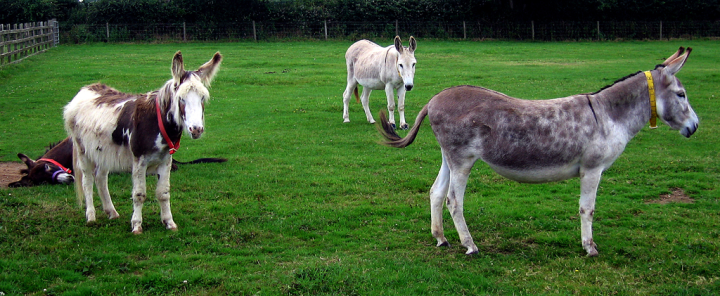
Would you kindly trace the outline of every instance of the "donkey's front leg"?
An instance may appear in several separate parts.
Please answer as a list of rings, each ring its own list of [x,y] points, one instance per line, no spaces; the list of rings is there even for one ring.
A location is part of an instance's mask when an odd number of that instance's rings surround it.
[[[133,205],[133,213],[131,219],[132,232],[135,234],[142,234],[142,211],[143,205],[146,199],[146,180],[147,164],[143,156],[140,157],[135,159],[133,163],[132,175],[133,185],[132,195]]]
[[[389,83],[385,85],[385,90],[387,101],[387,107],[389,115],[388,119],[388,123],[390,123],[394,129],[396,127],[394,114],[395,108],[394,93],[394,89],[393,84]]]
[[[406,122],[404,111],[405,111],[405,100],[406,90],[404,86],[402,86],[397,90],[398,100],[398,111],[400,119],[400,124],[399,128],[404,130],[409,128],[409,126]]]
[[[597,245],[593,242],[592,225],[595,208],[595,203],[597,191],[602,172],[602,168],[597,168],[595,169],[581,171],[581,195],[579,205],[579,212],[581,220],[581,232],[582,246],[587,252],[589,256],[598,256]]]
[[[160,206],[161,221],[165,225],[167,229],[173,230],[177,230],[177,226],[173,220],[170,205],[170,174],[172,162],[172,157],[168,156],[166,161],[158,167],[157,171],[159,176],[156,191],[156,197]]]

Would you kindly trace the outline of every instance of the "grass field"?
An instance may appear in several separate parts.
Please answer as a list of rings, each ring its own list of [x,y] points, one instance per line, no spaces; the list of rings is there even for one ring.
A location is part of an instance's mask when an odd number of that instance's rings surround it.
[[[719,127],[720,43],[713,41],[547,43],[418,41],[415,88],[407,94],[407,119],[411,125],[422,106],[438,91],[459,84],[481,85],[520,98],[545,99],[595,91],[635,71],[651,69],[683,45],[695,48],[679,75],[701,121],[699,131],[688,140],[662,123],[657,130],[643,129],[604,175],[598,193],[594,227],[600,257],[588,258],[581,246],[578,210],[579,180],[533,185],[511,182],[492,172],[486,164],[478,162],[471,173],[465,200],[465,216],[480,253],[466,257],[449,215],[445,212],[445,229],[451,248],[437,248],[430,232],[428,192],[440,166],[439,148],[426,121],[415,143],[404,150],[378,146],[379,136],[354,100],[350,108],[351,123],[342,123],[342,93],[345,87],[344,53],[350,42],[129,44],[62,46],[0,70],[0,161],[18,161],[16,153],[41,156],[47,144],[63,139],[62,108],[83,85],[100,81],[126,92],[146,92],[160,87],[170,76],[171,55],[182,49],[187,69],[195,69],[219,50],[226,57],[210,92],[212,99],[206,107],[206,132],[201,140],[184,139],[175,159],[185,161],[201,157],[228,157],[227,163],[183,166],[171,175],[171,201],[178,232],[166,231],[160,223],[158,204],[150,198],[144,208],[144,235],[130,234],[131,182],[128,174],[112,174],[109,187],[121,219],[109,220],[100,215],[95,226],[85,226],[83,211],[76,206],[73,186],[48,186],[0,190],[0,293],[36,295],[275,295],[279,294],[390,295],[577,294],[708,295],[720,292],[720,176]],[[694,203],[648,203],[679,189]],[[375,114],[387,105],[381,91],[371,95],[371,108]],[[154,189],[154,178],[148,178],[149,193]]]

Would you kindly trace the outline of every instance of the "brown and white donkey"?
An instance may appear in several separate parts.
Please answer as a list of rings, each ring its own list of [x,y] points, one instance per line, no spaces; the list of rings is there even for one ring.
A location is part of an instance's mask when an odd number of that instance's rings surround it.
[[[142,210],[146,197],[146,175],[150,173],[158,175],[155,195],[160,206],[160,219],[167,229],[176,230],[177,226],[173,219],[170,207],[170,176],[172,155],[180,145],[180,139],[184,130],[195,140],[204,133],[204,107],[210,97],[208,87],[219,69],[222,58],[219,52],[195,71],[185,71],[182,54],[178,51],[173,57],[170,70],[172,78],[157,90],[144,94],[132,94],[124,93],[102,84],[94,84],[83,87],[64,109],[65,129],[73,143],[73,155],[76,183],[76,190],[79,201],[85,200],[87,222],[92,223],[96,220],[93,202],[93,183],[95,183],[102,203],[103,211],[112,219],[119,217],[110,197],[107,184],[109,172],[132,171],[133,187],[132,191],[133,209],[131,228],[133,233],[142,233]]]

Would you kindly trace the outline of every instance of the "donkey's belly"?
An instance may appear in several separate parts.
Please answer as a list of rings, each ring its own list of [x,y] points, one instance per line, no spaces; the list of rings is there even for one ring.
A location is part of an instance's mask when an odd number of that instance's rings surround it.
[[[520,169],[514,168],[509,168],[488,163],[493,170],[499,174],[507,178],[518,182],[527,183],[542,183],[566,180],[575,177],[579,176],[580,165],[576,163],[560,166],[537,168]]]

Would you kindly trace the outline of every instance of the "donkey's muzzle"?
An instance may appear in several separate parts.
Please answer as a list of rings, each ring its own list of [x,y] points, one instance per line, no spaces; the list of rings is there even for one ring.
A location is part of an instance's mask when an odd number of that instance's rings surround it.
[[[188,130],[192,139],[196,139],[200,138],[200,137],[204,131],[204,128],[201,126],[197,127],[193,126],[194,127],[189,127]]]
[[[681,134],[687,138],[688,138],[697,131],[699,124],[696,122],[688,126],[683,127],[680,131]]]
[[[413,85],[411,84],[406,84],[405,87],[406,91],[411,91],[413,87]]]

